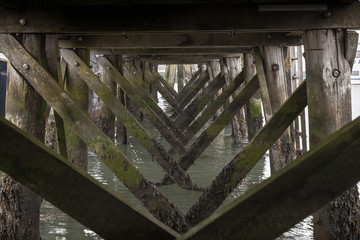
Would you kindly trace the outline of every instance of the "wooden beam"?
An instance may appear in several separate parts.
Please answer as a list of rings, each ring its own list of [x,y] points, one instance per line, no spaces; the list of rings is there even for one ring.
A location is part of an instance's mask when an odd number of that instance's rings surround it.
[[[94,179],[84,171],[61,156],[56,154],[31,135],[21,130],[0,116],[0,133],[2,137],[0,139],[0,154],[1,158],[0,165],[0,169],[5,172],[25,186],[43,197],[48,201],[70,216],[106,239],[118,239],[122,238],[135,239],[174,239],[178,235],[153,217],[125,199],[117,193]]]
[[[223,202],[245,177],[248,173],[263,156],[266,152],[282,134],[306,106],[307,104],[305,81],[290,97],[282,106],[279,110],[260,131],[248,144],[240,153],[236,155],[232,161],[226,166],[223,169],[210,186],[206,189],[204,193],[195,204],[191,207],[186,216],[188,221],[192,227],[202,221],[214,213]],[[278,195],[279,198],[284,198],[283,195]],[[247,84],[244,89],[246,89],[249,84]]]
[[[160,32],[167,31],[187,32],[200,31],[221,31],[225,30],[231,32],[238,30],[251,32],[298,31],[305,29],[322,29],[337,28],[360,29],[360,20],[357,13],[360,12],[360,2],[355,2],[351,4],[328,4],[328,12],[332,14],[329,16],[323,12],[259,12],[257,6],[253,4],[243,4],[239,5],[229,4],[208,4],[197,7],[190,5],[162,5],[146,6],[146,10],[139,15],[139,6],[120,7],[112,6],[76,6],[69,8],[38,8],[0,9],[0,33],[70,33],[74,34],[95,33],[147,32],[154,31]],[[19,23],[19,19],[26,19],[25,26]]]
[[[230,34],[226,32],[221,33],[167,33],[143,34],[135,33],[123,35],[96,35],[74,36],[63,36],[60,41],[60,48],[67,48],[109,49],[126,48],[189,48],[187,47],[196,48],[229,47],[233,48],[238,47],[247,47],[255,45],[302,45],[302,36],[288,37],[281,33],[242,33]]]
[[[61,54],[69,64],[68,66],[72,71],[76,72],[81,79],[92,89],[121,122],[133,135],[148,152],[153,155],[160,166],[173,178],[174,182],[178,183],[181,188],[192,189],[196,187],[189,177],[175,162],[163,146],[152,137],[120,102],[116,100],[115,94],[103,83],[98,78],[84,62],[71,50],[64,49]],[[117,71],[112,64],[108,72],[109,78],[113,77],[110,71]],[[101,64],[102,62],[99,61],[102,67],[106,70],[108,65]],[[176,145],[181,145],[178,140]],[[104,58],[110,64],[108,59]],[[78,61],[78,64],[72,64]],[[175,142],[173,145],[176,146]]]
[[[359,117],[326,139],[311,151],[301,156],[269,179],[254,188],[240,198],[192,229],[178,240],[195,239],[199,240],[224,239],[274,239],[300,221],[355,184],[360,180],[360,147],[360,119]]]
[[[126,187],[135,195],[154,216],[180,232],[187,230],[187,225],[182,214],[174,205],[170,204],[166,197],[159,192],[155,185],[145,178],[119,149],[92,121],[84,111],[62,90],[57,82],[11,35],[4,34],[0,34],[0,50],[9,60],[13,66],[59,114],[63,119],[94,152]]]
[[[119,48],[113,49],[91,49],[91,54],[96,55],[113,55],[111,54],[118,55],[160,55],[164,54],[169,55],[193,55],[220,54],[226,57],[228,54],[241,53],[251,53],[253,52],[252,48],[242,47],[238,47],[234,48],[230,47],[217,48],[213,47],[206,48],[202,47],[201,48],[191,47],[185,48],[123,48],[117,49]]]
[[[189,102],[193,99],[200,90],[210,78],[206,70],[205,72],[201,73],[199,76],[191,86],[189,87],[187,92],[180,96],[178,100],[180,105],[180,109],[184,109]]]

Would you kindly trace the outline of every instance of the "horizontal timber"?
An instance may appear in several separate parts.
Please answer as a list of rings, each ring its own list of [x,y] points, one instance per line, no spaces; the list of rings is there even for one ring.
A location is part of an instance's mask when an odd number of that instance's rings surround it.
[[[91,49],[91,54],[98,55],[160,55],[164,54],[171,55],[195,55],[220,54],[224,56],[224,57],[228,57],[228,53],[230,55],[236,53],[253,53],[252,48],[242,47],[234,47],[236,48],[229,47],[217,48],[213,47],[205,48],[186,47],[188,48],[132,48],[110,49]]]
[[[94,49],[108,48],[112,49],[121,48],[171,48],[204,47],[208,48],[213,47],[247,47],[257,45],[302,45],[302,36],[292,36],[290,37],[284,36],[288,33],[236,33],[222,32],[220,33],[153,33],[139,34],[133,33],[117,35],[95,35],[73,36],[62,36],[59,42],[61,48],[81,48]]]
[[[210,31],[241,31],[245,32],[300,31],[307,29],[320,29],[337,28],[360,29],[360,21],[358,14],[360,10],[360,1],[349,4],[328,4],[329,17],[324,17],[324,12],[260,12],[255,4],[236,5],[230,4],[184,5],[149,5],[139,15],[139,6],[120,7],[110,6],[85,6],[42,8],[0,9],[0,33],[61,33],[68,34],[101,33],[105,34],[128,32],[187,32]],[[20,25],[19,20],[26,18],[26,25]]]

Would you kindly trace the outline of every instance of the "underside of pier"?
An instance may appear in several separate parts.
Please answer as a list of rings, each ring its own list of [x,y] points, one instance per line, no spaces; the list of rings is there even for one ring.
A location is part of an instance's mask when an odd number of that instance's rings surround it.
[[[43,0],[0,0],[0,51],[4,56],[0,61],[0,169],[3,173],[0,188],[0,239],[39,239],[39,207],[43,198],[105,239],[275,239],[309,215],[313,215],[314,239],[360,239],[360,209],[359,194],[356,184],[360,179],[360,119],[351,120],[351,71],[359,41],[356,30],[360,28],[360,2],[353,0],[231,0],[176,0],[172,1],[154,0]],[[204,190],[187,172],[227,125],[231,126],[232,136],[238,152]],[[140,202],[147,211],[91,177],[87,172],[87,151],[92,151]],[[150,182],[118,146],[129,142],[129,134],[153,157],[143,161],[155,161],[163,171],[163,179],[159,183]],[[272,176],[223,208],[218,209],[254,166],[268,151]],[[170,183],[191,191],[201,192],[199,199],[185,214],[157,188]],[[162,143],[144,124],[145,118],[167,144]],[[157,104],[160,95],[172,111],[166,111]],[[94,109],[92,97],[100,102]]]

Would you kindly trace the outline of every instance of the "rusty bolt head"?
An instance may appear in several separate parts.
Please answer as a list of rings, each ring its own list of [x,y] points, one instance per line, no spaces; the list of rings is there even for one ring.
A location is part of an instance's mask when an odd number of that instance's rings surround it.
[[[81,36],[79,38],[78,36],[78,41],[81,42],[85,39]]]
[[[23,64],[23,69],[27,70],[28,68],[29,70],[29,65],[27,64]]]
[[[331,12],[326,12],[322,15],[326,18],[327,18],[331,16]]]
[[[75,61],[74,65],[75,63],[75,66],[79,66],[79,62]]]
[[[25,19],[21,19],[20,18],[19,23],[23,26],[27,24],[27,20]]]
[[[338,78],[339,77],[341,72],[340,71],[339,69],[333,69],[332,74],[333,77]]]
[[[277,64],[272,64],[272,71],[275,72],[279,70],[279,65]]]

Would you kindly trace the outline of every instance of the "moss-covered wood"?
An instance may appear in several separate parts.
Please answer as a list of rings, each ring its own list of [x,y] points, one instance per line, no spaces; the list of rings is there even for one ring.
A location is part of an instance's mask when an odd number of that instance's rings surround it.
[[[84,113],[88,114],[89,93],[89,89],[85,82],[79,77],[77,73],[68,67],[66,73],[67,73],[64,84],[64,90],[81,109]],[[88,155],[88,148],[86,143],[65,123],[65,131],[69,161],[70,161],[81,167],[83,170],[87,171],[88,163],[87,159]],[[76,52],[85,63],[88,67],[90,63],[90,51],[86,49],[75,49]]]
[[[244,75],[242,71],[232,82],[231,82],[229,86],[228,85],[215,101],[211,103],[211,105],[207,107],[203,113],[189,126],[185,129],[183,134],[182,141],[185,146],[192,138],[210,119],[226,101],[236,90],[244,81]]]
[[[0,192],[0,239],[29,239],[40,240],[40,235],[39,228],[41,197],[16,181],[5,172],[1,177]],[[39,140],[44,142],[45,130],[45,114],[46,104],[43,99],[35,90],[18,72],[14,66],[15,60],[8,58],[11,64],[9,67],[9,78],[6,105],[6,118],[14,124]],[[22,45],[33,55],[42,66],[46,66],[45,47],[45,35],[41,34],[21,34],[16,37]],[[6,142],[15,141],[17,139],[7,138],[5,134],[1,134],[1,141]],[[0,144],[0,149],[4,151],[8,150],[5,144]],[[36,160],[36,154],[33,153],[28,155]],[[15,146],[13,152],[20,152],[21,150]],[[2,163],[5,157],[1,157]],[[15,163],[14,167],[17,167]]]
[[[266,152],[283,133],[298,115],[307,105],[306,90],[306,85],[304,81],[298,88],[289,98],[268,122],[240,153],[236,155],[232,161],[226,166],[223,169],[199,199],[190,209],[186,215],[187,220],[190,225],[193,226],[201,222],[215,212],[215,211],[246,176],[247,174],[263,156]],[[287,199],[280,195],[273,195],[280,199]],[[243,91],[250,85],[247,83]]]
[[[62,73],[62,69],[61,64],[59,60],[60,58],[59,51],[58,36],[54,34],[46,34],[45,52],[47,61],[47,65],[49,73],[53,76],[57,76],[57,80],[62,87],[64,82],[63,79],[65,76],[65,72]],[[55,122],[56,126],[56,132],[58,145],[59,153],[66,158],[68,158],[65,133],[65,128],[64,123],[62,119],[56,111],[54,111]],[[66,69],[66,63],[63,68],[64,72]]]
[[[0,169],[6,172],[26,186],[43,197],[64,212],[97,233],[101,236],[107,239],[175,239],[177,234],[149,214],[145,212],[126,200],[116,192],[97,181],[77,166],[69,162],[64,158],[53,152],[38,140],[21,130],[4,119],[0,117],[0,132],[2,137],[0,140],[0,154],[2,161],[0,161]],[[29,235],[22,238],[23,239],[28,239]],[[8,236],[2,239],[8,239]]]
[[[256,91],[258,88],[258,82],[254,78],[238,95],[234,100],[210,126],[200,135],[185,154],[181,156],[178,162],[182,169],[187,170],[197,159],[217,136],[226,126],[230,122],[233,117],[233,114],[241,108]]]
[[[119,73],[116,69],[107,59],[103,57],[99,57],[99,64],[105,67],[110,69],[109,73],[113,81],[119,84],[126,94],[132,101],[143,113],[148,120],[158,129],[160,133],[170,144],[177,152],[181,154],[185,152],[185,150],[180,141],[177,135],[180,135],[179,130],[177,132],[172,122],[166,115],[157,105],[154,101],[150,94],[148,95],[146,91],[142,88],[141,83],[138,83],[139,86],[136,87],[129,82],[141,81],[143,80],[136,79],[130,74],[128,70],[124,69],[124,73],[130,76],[129,80]],[[146,96],[146,99],[143,99],[142,96]],[[141,91],[142,95],[137,94]],[[156,109],[156,112],[152,111]]]
[[[185,129],[195,118],[203,109],[220,89],[225,83],[225,77],[220,74],[218,74],[204,90],[188,105],[178,117],[174,123],[178,125],[179,129]]]
[[[199,76],[201,72],[200,70],[199,70],[195,72],[192,76],[190,80],[185,84],[184,88],[180,90],[178,94],[178,98],[184,97],[183,96],[184,94],[188,92],[190,87],[195,81]]]
[[[261,100],[260,91],[258,90],[249,100],[246,104],[246,115],[248,130],[248,137],[249,141],[257,134],[262,127],[263,125],[263,119],[261,105]],[[245,54],[244,55],[244,66],[245,84],[249,83],[251,79],[255,76],[256,72],[256,66],[255,68],[254,58],[253,54],[247,53]]]
[[[103,83],[99,81],[97,77],[73,51],[63,49],[62,55],[68,63],[71,70],[77,73],[77,75],[87,83],[89,87],[93,90],[106,105],[132,134],[147,151],[155,157],[155,159],[164,170],[169,174],[173,181],[183,188],[190,189],[196,188],[196,185],[191,180],[188,174],[187,174],[180,168],[161,144],[151,137],[151,136],[122,104],[116,100],[116,98],[112,91]],[[110,77],[114,68],[113,66],[107,70]],[[71,64],[78,61],[78,65]]]
[[[67,124],[71,127],[105,164],[119,179],[140,201],[155,217],[168,226],[179,232],[185,232],[188,228],[183,215],[174,205],[170,203],[166,197],[159,192],[155,185],[146,179],[117,147],[90,119],[80,108],[59,86],[56,80],[41,66],[37,62],[12,36],[5,34],[0,34],[0,48],[2,53],[11,61],[13,65],[36,90],[59,114]],[[23,68],[24,64],[27,64],[28,68]]]
[[[199,76],[199,77],[189,88],[185,94],[181,97],[179,99],[180,108],[184,110],[185,106],[189,104],[190,102],[195,96],[204,85],[205,87],[205,84],[210,78],[208,73],[206,72],[202,72]]]
[[[274,239],[316,210],[320,208],[360,180],[360,163],[359,159],[360,151],[360,117],[324,140],[309,152],[301,156],[267,180],[255,187],[238,199],[193,228],[178,240],[193,239],[199,240],[222,239],[246,239],[253,240]],[[275,118],[276,113],[269,123]]]
[[[145,80],[152,84],[160,93],[167,102],[172,108],[175,112],[180,113],[181,111],[181,109],[180,109],[176,99],[174,99],[170,92],[160,83],[158,76],[152,73],[152,72],[149,66],[148,68],[146,68],[145,76]]]
[[[320,144],[325,139],[347,123],[351,121],[352,117],[351,110],[351,82],[350,75],[351,71],[349,63],[345,57],[345,31],[326,29],[322,30],[305,31],[304,37],[305,41],[307,80],[308,109],[309,117],[310,150]],[[354,182],[354,186],[330,203],[318,211],[313,215],[314,227],[314,239],[347,239],[352,240],[360,238],[360,219],[359,196],[358,189]],[[341,151],[350,152],[349,146],[339,148]],[[342,177],[337,180],[342,182],[347,177]],[[343,159],[343,164],[352,165]],[[332,161],[332,157],[327,160]]]

